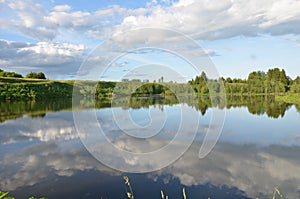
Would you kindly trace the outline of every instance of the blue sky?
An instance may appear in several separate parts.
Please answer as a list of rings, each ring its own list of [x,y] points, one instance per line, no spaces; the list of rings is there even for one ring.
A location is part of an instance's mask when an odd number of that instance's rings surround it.
[[[102,78],[103,63],[109,68],[106,72],[106,79],[115,79],[116,74],[134,78],[132,71],[141,65],[142,69],[136,77],[153,78],[153,71],[157,71],[157,76],[164,74],[173,74],[167,79],[176,81],[179,76],[165,70],[166,66],[188,79],[194,77],[198,71],[192,70],[188,59],[183,62],[179,60],[185,52],[180,48],[185,45],[180,39],[189,38],[189,42],[196,42],[206,55],[199,55],[194,52],[192,59],[205,56],[206,61],[211,59],[212,63],[205,66],[198,66],[200,70],[213,66],[218,72],[220,76],[246,78],[250,72],[258,70],[266,70],[276,67],[283,68],[293,78],[300,74],[300,69],[298,65],[300,61],[300,2],[296,0],[271,0],[262,2],[257,0],[246,1],[188,0],[171,1],[167,0],[118,1],[93,0],[89,1],[53,0],[44,1],[38,0],[0,0],[0,68],[25,74],[31,71],[43,71],[50,79],[67,79],[82,78],[79,74],[90,73],[85,78]],[[107,57],[116,59],[120,55],[138,48],[151,46],[155,49],[167,46],[171,44],[177,59],[166,53],[161,54],[150,52],[135,53],[134,60],[124,56],[118,60],[107,60]],[[85,64],[84,60],[89,60],[91,54],[95,55],[98,48],[102,48],[91,64]],[[151,28],[153,29],[139,34],[133,34],[133,30],[141,28]],[[82,65],[85,69],[84,73],[79,72]],[[151,72],[151,77],[146,75]],[[183,38],[177,38],[180,34]],[[199,65],[207,63],[199,62]],[[162,66],[160,71],[158,66]]]

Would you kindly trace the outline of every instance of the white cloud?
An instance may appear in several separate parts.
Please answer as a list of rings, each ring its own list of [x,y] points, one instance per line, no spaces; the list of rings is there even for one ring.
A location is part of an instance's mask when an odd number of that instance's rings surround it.
[[[8,3],[9,11],[15,17],[4,17],[0,19],[1,23],[0,28],[7,29],[10,31],[16,31],[26,36],[42,41],[48,41],[54,39],[65,32],[74,33],[82,37],[88,37],[97,33],[97,37],[103,37],[106,28],[110,28],[113,24],[117,24],[121,23],[123,18],[130,15],[142,15],[147,12],[147,8],[129,9],[121,8],[120,6],[116,5],[94,11],[96,12],[86,11],[72,11],[70,5],[59,5],[55,6],[49,11],[44,8],[41,4],[36,3],[32,0],[26,0],[22,1],[12,0]]]
[[[71,9],[72,8],[68,5],[57,5],[59,6],[54,6],[53,9],[54,11],[59,12],[70,11]]]
[[[288,21],[299,20],[300,16],[300,11],[299,13],[300,5],[300,1],[286,0],[284,1],[277,1],[272,4],[267,12],[266,16],[265,14],[266,21],[260,25],[263,27],[267,27],[278,24],[288,22]]]
[[[41,40],[48,39],[53,39],[57,33],[56,29],[48,27],[48,26],[43,20],[43,16],[47,15],[47,11],[43,7],[41,4],[36,3],[31,0],[27,0],[21,1],[13,0],[8,2],[8,6],[11,10],[7,10],[13,15],[6,17],[4,16],[2,20],[1,28],[6,29],[10,31],[18,32],[26,36],[36,39]]]
[[[262,2],[257,0],[249,1],[233,1],[225,0],[220,2],[216,0],[211,1],[205,0],[198,1],[192,0],[179,0],[178,2],[162,1],[149,3],[147,7],[143,8],[131,9],[123,8],[117,5],[112,6],[92,12],[90,11],[71,11],[71,6],[67,5],[60,5],[54,6],[50,12],[45,10],[42,5],[35,3],[31,0],[21,1],[14,0],[7,4],[15,13],[18,18],[2,20],[5,24],[1,26],[8,28],[13,27],[25,35],[42,40],[55,38],[57,34],[60,34],[60,30],[75,32],[89,36],[93,35],[100,38],[110,32],[108,35],[129,30],[133,28],[150,27],[164,28],[178,31],[198,39],[215,39],[226,38],[241,35],[255,36],[262,33],[269,34],[288,34],[292,33],[296,34],[300,33],[299,23],[300,19],[300,2],[296,0],[271,0]],[[37,30],[38,34],[34,34]]]
[[[29,59],[32,57],[40,56],[40,60],[35,60],[35,64],[36,63],[43,60],[43,56],[48,56],[49,59],[53,58],[56,60],[55,63],[63,62],[63,59],[67,59],[73,57],[82,56],[86,48],[82,45],[77,45],[66,43],[56,43],[44,42],[40,42],[36,44],[32,44],[24,42],[17,42],[4,40],[0,40],[0,53],[1,51],[0,59],[14,62],[23,61],[19,59]],[[15,60],[16,57],[19,60]]]
[[[300,22],[300,2],[293,0],[287,1],[283,0],[279,1],[266,1],[262,2],[258,1],[204,1],[180,0],[180,1],[172,4],[171,6],[163,7],[159,5],[149,8],[151,14],[147,15],[141,15],[124,19],[122,23],[118,26],[116,26],[116,31],[123,31],[140,27],[151,27],[166,28],[179,31],[188,35],[192,36],[197,39],[214,39],[225,38],[240,35],[256,35],[261,33],[272,34],[278,34],[278,29],[281,29],[281,34],[288,34],[295,30],[295,33],[300,34],[298,22],[298,31],[295,28],[291,29],[294,21]]]

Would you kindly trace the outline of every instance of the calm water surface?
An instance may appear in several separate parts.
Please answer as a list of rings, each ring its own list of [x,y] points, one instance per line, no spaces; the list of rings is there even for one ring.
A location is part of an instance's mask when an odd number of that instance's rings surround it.
[[[254,99],[246,98],[229,99],[226,106],[213,107],[204,99],[197,104],[185,103],[184,108],[198,114],[200,126],[196,137],[192,145],[184,155],[174,163],[169,166],[158,171],[142,174],[132,174],[124,173],[108,168],[95,159],[87,150],[82,143],[75,129],[71,102],[67,100],[42,102],[1,102],[0,133],[0,184],[1,190],[8,191],[17,198],[26,198],[31,195],[48,197],[49,199],[74,198],[126,198],[125,192],[126,188],[122,176],[129,175],[136,199],[160,198],[160,189],[171,198],[182,198],[181,190],[185,186],[188,198],[207,199],[242,199],[258,197],[262,199],[271,197],[274,187],[278,186],[286,198],[291,199],[300,198],[300,120],[299,107],[291,104],[280,103],[270,99],[258,97]],[[173,130],[178,127],[178,121],[175,116],[179,114],[183,104],[178,104],[174,101],[152,100],[138,100],[132,101],[124,107],[122,103],[112,106],[106,101],[97,102],[96,112],[99,122],[109,133],[108,137],[114,142],[128,146],[138,146],[138,141],[131,143],[121,137],[123,132],[118,129],[112,120],[108,119],[111,110],[115,110],[119,113],[129,110],[131,117],[138,125],[146,127],[150,134],[152,128],[156,131],[156,126],[148,125],[156,119],[149,116],[149,111],[155,114],[158,122],[163,117],[168,114],[164,129],[157,136],[149,139],[154,139],[156,145],[145,145],[144,150],[153,150],[164,145],[160,138],[172,137]],[[220,139],[211,153],[203,159],[198,158],[199,150],[211,117],[212,110],[220,108],[227,111],[224,127]],[[92,102],[82,101],[82,106],[73,110],[79,112],[88,112],[92,110],[91,106]]]

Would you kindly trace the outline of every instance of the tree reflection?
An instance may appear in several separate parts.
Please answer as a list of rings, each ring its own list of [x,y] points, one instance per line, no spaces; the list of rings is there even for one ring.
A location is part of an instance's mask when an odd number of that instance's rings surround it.
[[[193,96],[177,96],[171,95],[169,96],[136,97],[131,96],[116,98],[102,98],[98,100],[90,99],[75,99],[76,102],[72,104],[72,99],[68,99],[40,101],[26,101],[4,102],[0,102],[0,122],[3,122],[7,120],[16,119],[25,115],[32,118],[39,117],[45,117],[48,112],[59,111],[63,110],[67,111],[89,109],[97,108],[96,109],[115,107],[122,107],[123,109],[134,108],[132,109],[148,108],[151,106],[158,106],[163,112],[164,105],[170,106],[181,103],[185,103],[189,106],[193,107],[204,116],[209,108],[229,109],[239,107],[247,107],[249,113],[256,115],[262,115],[266,114],[268,117],[275,118],[284,117],[285,113],[293,104],[289,104],[284,102],[276,101],[274,95],[232,96],[227,96],[226,100],[222,98],[218,97],[211,98],[206,96],[196,98]],[[300,113],[300,104],[295,104],[296,109]]]
[[[4,121],[12,119],[16,119],[24,116],[25,115],[29,117],[35,118],[36,117],[45,117],[47,112],[51,112],[63,110],[72,110],[72,103],[71,99],[66,100],[64,99],[59,100],[55,99],[56,100],[35,101],[24,101],[0,102],[0,122],[4,122]]]

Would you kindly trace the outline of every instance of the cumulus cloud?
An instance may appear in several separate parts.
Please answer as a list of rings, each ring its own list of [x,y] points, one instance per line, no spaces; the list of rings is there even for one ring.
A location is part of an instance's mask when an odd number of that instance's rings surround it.
[[[288,1],[266,1],[262,3],[257,1],[203,1],[181,0],[168,6],[155,5],[149,8],[151,14],[147,15],[129,16],[124,18],[122,23],[116,26],[116,31],[122,31],[140,27],[155,27],[166,28],[179,31],[191,36],[196,39],[215,39],[226,38],[241,35],[252,36],[263,33],[270,34],[288,34],[292,33],[299,34],[299,29],[300,13],[296,10],[300,10],[300,5],[299,1],[292,0]]]
[[[132,15],[141,15],[147,12],[146,8],[130,9],[121,8],[120,6],[116,5],[111,6],[91,12],[92,11],[73,11],[70,5],[55,5],[50,11],[45,9],[43,5],[35,2],[34,0],[26,0],[24,1],[12,0],[7,3],[8,10],[13,13],[13,17],[3,17],[1,20],[0,28],[18,32],[28,37],[39,40],[46,41],[52,40],[59,36],[63,32],[67,32],[80,35],[91,36],[97,32],[97,37],[103,37],[106,31],[106,27],[110,27],[116,23],[120,23],[125,16]]]
[[[86,52],[85,46],[81,45],[77,45],[65,43],[39,42],[35,44],[23,42],[17,42],[4,40],[0,40],[0,63],[2,66],[13,67],[25,67],[19,71],[25,73],[35,68],[35,70],[41,70],[40,66],[43,66],[43,72],[45,72],[48,77],[52,77],[56,75],[61,73],[61,70],[65,71],[66,74],[69,75],[73,74],[79,66]],[[25,68],[29,67],[28,69]],[[63,66],[63,68],[60,67]]]
[[[299,34],[300,14],[298,11],[300,8],[300,1],[292,0],[267,1],[261,2],[257,0],[251,1],[210,1],[180,0],[176,2],[164,1],[148,3],[147,7],[132,9],[123,8],[117,5],[112,6],[94,11],[73,11],[69,5],[57,5],[53,7],[51,11],[46,11],[41,4],[36,3],[32,0],[20,1],[13,0],[8,3],[9,8],[14,11],[17,17],[3,21],[2,27],[13,27],[24,34],[34,38],[43,39],[54,39],[61,29],[84,33],[88,35],[101,37],[106,34],[112,34],[127,31],[134,28],[149,27],[153,27],[169,29],[181,32],[190,36],[196,39],[215,39],[226,38],[241,35],[252,36],[264,33],[267,34]]]
[[[181,0],[177,2],[159,3],[150,3],[146,8],[127,9],[116,5],[94,11],[96,12],[84,11],[72,11],[70,5],[60,5],[54,6],[50,12],[45,10],[42,5],[35,3],[30,0],[25,1],[11,1],[8,5],[17,14],[18,18],[9,20],[5,23],[8,28],[10,24],[26,35],[48,39],[53,39],[60,28],[72,31],[103,34],[108,28],[110,33],[123,32],[133,28],[150,27],[156,27],[169,29],[178,31],[198,39],[217,39],[231,37],[239,35],[245,35],[252,36],[263,33],[270,34],[299,34],[299,25],[300,15],[298,11],[300,7],[299,1],[293,0],[267,1],[263,2],[257,1],[205,1]],[[39,32],[39,34],[29,33],[34,30]]]
[[[221,2],[216,0],[209,1],[205,0],[198,1],[194,0],[165,1],[151,1],[144,7],[131,9],[122,7],[118,5],[113,5],[93,11],[85,10],[75,10],[68,4],[56,5],[47,10],[41,3],[37,3],[33,0],[26,0],[22,1],[14,0],[7,1],[1,0],[3,4],[3,9],[11,14],[9,16],[3,15],[0,20],[0,29],[16,32],[30,38],[40,41],[36,47],[29,47],[25,50],[20,51],[17,56],[24,55],[29,52],[46,52],[46,46],[51,52],[57,51],[59,56],[55,59],[43,57],[43,53],[39,53],[40,58],[34,56],[25,62],[21,59],[19,63],[14,65],[20,67],[22,62],[32,66],[31,60],[37,60],[37,65],[51,64],[58,66],[58,62],[69,68],[73,65],[79,65],[80,62],[72,63],[70,56],[74,51],[68,54],[66,50],[61,50],[67,46],[63,45],[53,44],[49,45],[50,41],[57,40],[61,41],[65,39],[73,43],[84,41],[91,39],[108,40],[111,38],[116,42],[124,45],[126,49],[138,47],[142,45],[148,45],[175,42],[183,38],[171,32],[176,31],[197,40],[213,40],[233,37],[238,36],[256,36],[261,34],[282,35],[289,34],[300,35],[300,2],[296,0],[271,0],[262,2],[257,0],[249,1],[235,1],[225,0]],[[132,29],[148,28],[144,33],[133,34]],[[213,55],[219,55],[212,49],[207,49],[204,54]],[[0,64],[5,65],[11,65],[8,59],[1,59]],[[7,54],[12,51],[1,51]],[[180,46],[180,42],[173,45]],[[74,46],[68,46],[67,48],[74,48]],[[157,31],[159,29],[168,31]],[[65,62],[62,60],[70,60]],[[55,50],[52,48],[59,48]]]

